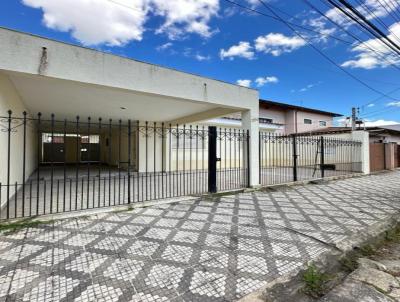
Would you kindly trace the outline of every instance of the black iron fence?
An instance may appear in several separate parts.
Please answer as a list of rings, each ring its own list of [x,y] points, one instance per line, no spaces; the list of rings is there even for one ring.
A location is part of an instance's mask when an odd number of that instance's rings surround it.
[[[362,166],[361,151],[362,143],[358,141],[333,137],[325,137],[290,135],[284,135],[262,132],[260,132],[259,137],[260,143],[259,147],[260,165],[259,175],[261,184],[266,185],[279,184],[297,181],[322,178],[326,176],[333,176],[357,173],[362,171]]]
[[[211,127],[130,121],[83,118],[77,117],[71,120],[59,120],[53,115],[45,117],[40,114],[31,117],[25,113],[20,117],[13,116],[10,110],[8,116],[0,117],[0,219],[27,217],[118,205],[189,195],[196,195],[208,192],[229,190],[247,187],[249,179],[248,162],[248,132],[240,129],[227,129]]]

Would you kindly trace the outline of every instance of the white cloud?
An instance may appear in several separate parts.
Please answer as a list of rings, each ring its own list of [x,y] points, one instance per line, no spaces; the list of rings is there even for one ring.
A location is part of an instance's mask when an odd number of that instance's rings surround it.
[[[265,84],[272,83],[278,83],[279,81],[279,79],[275,76],[269,76],[265,77],[258,77],[255,81],[258,87],[261,87],[265,85]]]
[[[286,36],[280,33],[271,33],[264,36],[259,36],[255,41],[255,49],[258,51],[271,54],[274,56],[278,56],[284,53],[289,53],[305,45],[306,45],[306,41],[299,37],[295,36],[289,37],[291,36]]]
[[[251,7],[254,8],[258,6],[259,4],[260,6],[260,1],[258,0],[246,0],[247,3],[250,4]]]
[[[228,58],[233,61],[234,57],[239,57],[249,59],[253,59],[254,57],[254,53],[253,48],[250,44],[249,42],[240,41],[238,45],[234,45],[229,48],[228,50],[222,49],[220,51],[220,57],[223,61],[224,58]]]
[[[153,3],[153,14],[165,17],[165,23],[156,31],[159,33],[166,33],[170,39],[176,39],[181,37],[186,33],[195,33],[205,37],[209,37],[217,31],[211,29],[208,24],[212,17],[217,16],[219,8],[219,0],[176,0],[172,1],[158,0],[147,0]]]
[[[309,84],[304,87],[300,89],[299,88],[299,92],[305,92],[315,87],[316,86],[320,85],[322,82],[320,81],[316,83],[313,83]]]
[[[156,48],[157,50],[158,51],[162,51],[170,48],[174,45],[172,44],[174,43],[168,42],[166,43],[165,43],[161,45]]]
[[[371,39],[356,45],[350,51],[357,53],[354,59],[349,60],[342,63],[343,67],[370,69],[378,68],[379,67],[384,68],[392,64],[400,64],[400,57],[396,55],[381,42],[380,39]],[[388,37],[395,41],[400,34],[400,22],[392,24],[389,28],[392,33],[389,34]],[[386,59],[382,59],[383,56]]]
[[[400,1],[390,1],[393,3],[390,5],[383,6],[376,0],[364,0],[361,6],[360,4],[355,8],[369,20],[373,20],[373,19],[385,17],[387,16],[400,7]],[[336,8],[332,8],[325,12],[325,15],[337,23],[347,28],[355,24],[355,22],[347,17],[343,12]],[[322,17],[320,17],[321,22],[331,22]],[[344,10],[352,14],[347,8],[343,7],[343,11]]]
[[[201,61],[208,61],[212,58],[210,56],[206,56],[199,54],[197,54],[194,56],[196,60]]]
[[[317,37],[313,33],[313,37],[309,37],[314,41],[319,42],[324,42],[324,43],[328,42],[329,35],[331,35],[335,33],[337,28],[333,27],[327,27],[326,19],[323,17],[319,17],[317,18],[313,18],[305,21],[304,23],[307,24],[313,28],[320,33]]]
[[[367,107],[370,108],[375,106],[375,104],[371,103],[372,104],[368,104]]]
[[[85,45],[92,45],[105,44],[113,46],[121,46],[132,40],[136,40],[140,41],[145,30],[144,25],[147,19],[148,8],[146,6],[146,0],[118,0],[121,5],[117,5],[110,1],[82,0],[23,0],[23,3],[28,6],[43,10],[43,17],[42,21],[46,27],[56,30],[66,32],[71,32],[73,37]],[[133,8],[129,10],[125,5]]]
[[[250,87],[252,82],[251,80],[247,79],[239,79],[238,81],[237,79],[237,83],[236,81],[237,85],[238,85],[246,87]]]
[[[219,0],[177,0],[171,1],[155,0],[38,0],[22,0],[25,5],[42,10],[43,14],[42,21],[46,27],[63,32],[70,32],[73,37],[85,45],[99,45],[104,44],[112,46],[122,46],[133,40],[140,41],[146,29],[145,25],[152,14],[163,18],[163,23],[155,32],[165,34],[171,39],[175,39],[191,33],[205,37],[209,37],[215,32],[208,24],[212,18],[218,15],[219,5]]]
[[[400,107],[400,101],[395,101],[388,103],[387,106],[396,107]]]
[[[379,120],[372,121],[368,120],[365,122],[365,126],[367,127],[374,127],[385,126],[399,124],[399,122],[394,121],[390,121],[381,119]]]

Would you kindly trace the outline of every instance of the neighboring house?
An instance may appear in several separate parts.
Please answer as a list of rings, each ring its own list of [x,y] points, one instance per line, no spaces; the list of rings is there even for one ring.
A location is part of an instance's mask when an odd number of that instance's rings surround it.
[[[370,143],[395,143],[400,145],[400,125],[392,125],[390,126],[382,126],[366,127],[356,128],[359,130],[364,130],[369,132]],[[324,129],[316,129],[310,132],[312,134],[319,135],[323,135],[330,134],[339,135],[345,133],[351,133],[351,127],[329,127]],[[303,131],[308,133],[310,131]]]
[[[293,105],[267,100],[260,99],[259,104],[259,121],[260,129],[276,133],[285,134],[289,134],[313,131],[318,130],[325,129],[333,126],[333,118],[342,116],[341,114],[300,106]],[[224,117],[207,121],[207,123],[223,126],[240,126],[241,124],[240,114],[233,114]]]
[[[388,126],[361,127],[356,130],[363,130],[369,133],[370,172],[378,171],[400,167],[400,125],[392,125]],[[348,134],[352,132],[351,127],[329,127],[329,128],[311,131],[311,135],[318,135],[332,137],[340,137]]]

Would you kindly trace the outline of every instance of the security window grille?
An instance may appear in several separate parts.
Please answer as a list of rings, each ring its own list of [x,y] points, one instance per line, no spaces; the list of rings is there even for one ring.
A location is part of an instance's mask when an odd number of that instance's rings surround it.
[[[304,124],[307,124],[311,125],[312,124],[312,120],[310,119],[304,119]]]
[[[259,123],[266,124],[271,124],[273,123],[273,119],[267,118],[259,118]]]
[[[319,121],[319,126],[324,127],[328,126],[327,125],[327,122],[325,121]]]

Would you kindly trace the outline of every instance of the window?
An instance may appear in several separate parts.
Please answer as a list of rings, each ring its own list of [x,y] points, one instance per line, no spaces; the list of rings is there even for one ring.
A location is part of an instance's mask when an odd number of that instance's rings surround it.
[[[328,126],[327,125],[327,122],[325,121],[319,121],[319,126],[324,127]]]
[[[310,119],[304,119],[304,124],[307,124],[311,125],[312,124],[312,120]]]
[[[271,124],[273,123],[273,119],[267,118],[259,118],[259,122],[265,124]]]

